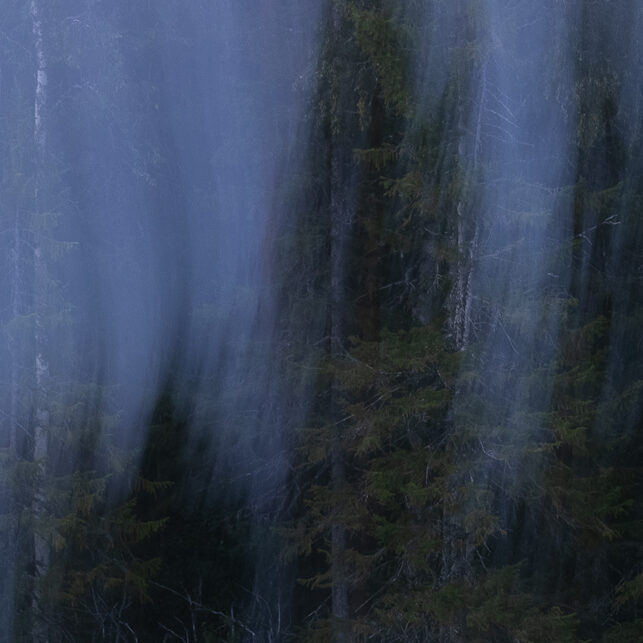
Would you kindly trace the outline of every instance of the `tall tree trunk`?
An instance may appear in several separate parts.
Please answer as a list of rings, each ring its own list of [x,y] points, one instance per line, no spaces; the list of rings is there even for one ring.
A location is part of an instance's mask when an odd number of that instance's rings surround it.
[[[346,176],[345,144],[342,138],[344,134],[341,93],[343,88],[339,87],[335,89],[339,98],[335,108],[336,128],[331,126],[330,141],[330,297],[330,351],[332,359],[340,357],[344,351],[345,278],[345,250],[352,223],[352,212],[349,204],[348,183]],[[347,538],[344,517],[345,509],[340,499],[335,509],[336,516],[331,528],[331,603],[332,615],[336,623],[334,637],[335,643],[343,643],[351,640],[348,626],[349,610],[349,587],[346,565],[346,554]],[[331,487],[337,499],[342,498],[346,481],[345,462],[342,434],[343,427],[341,423],[336,423],[331,452]],[[342,54],[338,45],[343,28],[343,4],[337,1],[332,8],[332,24],[333,35],[336,40],[336,59],[340,59]],[[336,383],[332,381],[330,393],[330,404],[331,418],[337,422],[340,418],[339,397]]]
[[[478,249],[480,227],[477,218],[464,210],[464,202],[468,200],[469,196],[466,192],[456,206],[457,224],[457,249],[459,257],[457,268],[453,325],[456,349],[460,350],[466,348],[471,341],[472,321],[472,300],[471,283],[473,266],[475,259],[475,254]],[[467,132],[468,128],[461,113],[459,127],[460,141],[458,147],[461,155],[460,162],[465,166],[465,176],[468,183],[475,181],[479,166],[479,160],[483,122],[483,114],[487,89],[487,70],[485,62],[481,69],[480,91],[478,109],[475,116],[473,140],[467,145],[464,139],[468,136]],[[463,153],[470,154],[469,158],[463,158]],[[464,190],[471,190],[468,184]],[[469,230],[473,225],[473,235]],[[466,222],[467,216],[471,222]]]
[[[34,365],[35,381],[35,393],[33,443],[33,458],[39,469],[38,481],[33,502],[33,509],[36,520],[36,528],[34,534],[34,558],[35,580],[33,598],[33,621],[32,638],[35,643],[40,643],[48,640],[47,624],[42,615],[42,591],[41,582],[48,570],[50,557],[49,542],[41,527],[44,515],[46,460],[48,453],[49,416],[47,396],[49,373],[48,344],[44,326],[44,309],[46,304],[47,268],[41,245],[40,223],[35,224],[33,257],[34,267],[34,312],[35,324],[34,335],[35,361]],[[44,118],[47,94],[47,68],[44,50],[40,7],[37,0],[30,0],[30,10],[37,68],[34,107],[34,139],[36,159],[35,166],[34,197],[35,219],[39,217],[41,208],[43,175],[45,162],[46,132]]]
[[[331,220],[330,243],[331,284],[330,331],[331,357],[339,357],[343,349],[344,326],[343,322],[344,298],[344,249],[346,242],[346,222],[351,219],[346,207],[346,198],[342,167],[343,163],[341,146],[335,140],[331,154]],[[345,561],[346,543],[346,530],[343,520],[344,509],[340,501],[336,508],[337,516],[331,528],[331,555],[332,615],[338,622],[335,639],[339,643],[349,640],[344,624],[349,616],[348,584]],[[331,456],[332,489],[338,499],[342,496],[345,483],[345,468],[342,435],[342,425],[338,423],[335,427]],[[336,384],[331,382],[331,418],[336,419],[340,414]]]
[[[12,456],[16,456],[18,451],[18,435],[19,379],[21,348],[19,334],[14,332],[9,338],[10,370],[9,430],[9,449]],[[22,245],[20,219],[17,207],[14,220],[13,241],[11,255],[12,270],[11,291],[11,314],[15,324],[22,311],[21,301],[22,283]]]

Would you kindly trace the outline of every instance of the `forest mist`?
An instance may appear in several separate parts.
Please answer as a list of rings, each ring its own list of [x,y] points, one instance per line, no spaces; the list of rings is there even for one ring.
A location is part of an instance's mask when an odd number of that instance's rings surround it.
[[[0,328],[0,641],[492,641],[639,641],[642,635],[641,451],[643,280],[643,7],[635,0],[423,0],[221,0],[126,2],[119,0],[3,0],[0,9]]]

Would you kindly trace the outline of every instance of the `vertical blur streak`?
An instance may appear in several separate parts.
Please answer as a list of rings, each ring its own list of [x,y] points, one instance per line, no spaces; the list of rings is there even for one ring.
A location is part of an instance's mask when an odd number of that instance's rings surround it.
[[[297,421],[292,415],[294,390],[283,391],[274,286],[270,279],[271,239],[276,235],[275,228],[291,214],[283,211],[286,193],[296,178],[300,147],[308,140],[302,123],[314,80],[321,1],[283,0],[279,2],[221,1],[186,14],[182,6],[158,15],[168,33],[181,24],[189,35],[189,46],[162,54],[162,91],[185,212],[187,253],[187,296],[190,313],[178,352],[179,390],[185,390],[185,399],[199,399],[192,413],[194,448],[207,444],[214,464],[210,492],[218,501],[244,496],[258,544],[250,621],[269,639],[278,638],[284,602],[280,598],[279,552],[271,547],[267,525],[280,509],[282,484],[288,472],[288,450],[284,432]]]
[[[430,43],[417,61],[418,101],[427,110],[447,109],[441,164],[446,164],[445,155],[456,153],[462,180],[457,203],[450,204],[460,257],[450,302],[452,340],[458,349],[468,348],[461,381],[453,401],[454,438],[461,446],[461,471],[455,484],[470,489],[471,505],[463,510],[471,516],[473,510],[498,515],[501,522],[509,520],[499,489],[510,490],[524,481],[538,485],[543,473],[536,446],[546,438],[545,417],[551,395],[560,316],[568,288],[569,254],[575,174],[574,71],[572,25],[580,3],[487,0],[479,2],[436,3],[424,18]],[[454,534],[445,533],[444,578],[466,575],[471,552],[451,551]],[[448,102],[454,93],[458,97],[455,105]]]
[[[265,274],[270,250],[264,246],[274,213],[274,193],[277,181],[293,169],[287,165],[294,153],[314,64],[318,1],[240,2],[221,0],[211,3],[160,2],[146,8],[126,5],[103,15],[84,14],[71,20],[71,35],[80,51],[78,99],[66,122],[68,140],[61,143],[75,159],[75,199],[82,208],[83,241],[92,254],[81,254],[74,277],[87,322],[83,329],[98,352],[96,371],[103,374],[98,384],[112,385],[102,392],[103,417],[110,417],[124,444],[139,443],[152,405],[169,378],[178,390],[188,388],[205,400],[195,416],[202,432],[224,431],[237,443],[232,452],[212,453],[243,479],[239,459],[249,471],[253,443],[269,447],[261,428],[269,401],[269,356],[273,322]],[[278,449],[279,437],[271,434],[270,449]]]
[[[463,158],[471,188],[461,214],[474,222],[469,244],[470,269],[469,285],[461,309],[465,311],[463,337],[477,345],[472,362],[466,365],[474,374],[471,384],[463,386],[455,401],[456,431],[470,438],[467,476],[480,506],[500,517],[499,529],[507,528],[511,510],[506,504],[519,485],[542,485],[543,464],[538,455],[538,444],[547,440],[546,416],[553,385],[553,363],[556,355],[558,326],[567,291],[569,252],[565,245],[571,234],[572,188],[575,178],[573,100],[568,96],[574,80],[570,29],[574,19],[571,5],[553,1],[543,5],[523,0],[514,3],[487,0],[480,17],[483,51],[467,120]]]
[[[314,75],[321,0],[216,0],[212,2],[66,0],[43,7],[41,19],[43,44],[51,61],[46,112],[35,114],[46,126],[48,151],[39,208],[57,225],[49,232],[62,258],[51,271],[50,319],[62,322],[47,335],[52,380],[59,389],[58,407],[75,404],[84,414],[83,429],[100,423],[106,445],[143,447],[148,421],[160,393],[170,384],[178,399],[200,400],[190,411],[195,448],[208,445],[218,486],[229,494],[248,495],[259,516],[272,511],[271,496],[285,476],[279,374],[271,371],[276,359],[274,307],[268,275],[270,226],[287,216],[275,194],[295,170],[292,162],[305,139],[303,119]],[[3,459],[16,456],[14,432],[28,430],[30,373],[34,346],[23,326],[31,322],[33,266],[25,264],[26,246],[33,222],[33,89],[38,62],[20,42],[31,42],[30,23],[17,6],[3,11],[0,67],[2,248],[5,261],[1,291],[3,341],[0,348],[1,423]],[[15,550],[2,550],[2,627],[10,621]],[[9,499],[1,498],[0,511],[9,513]],[[19,387],[24,395],[18,403],[13,394]],[[31,124],[25,115],[31,98]]]
[[[573,126],[561,101],[574,80],[570,48],[570,10],[564,3],[550,2],[547,10],[528,1],[512,3],[490,0],[483,5],[483,53],[466,127],[464,163],[473,186],[465,207],[476,224],[473,236],[470,315],[464,322],[473,338],[480,342],[479,393],[488,410],[482,422],[488,426],[490,444],[479,441],[480,454],[491,464],[491,454],[506,445],[493,445],[493,432],[512,443],[520,444],[522,440],[537,438],[538,420],[529,416],[547,405],[548,387],[524,378],[531,371],[547,368],[556,350],[558,303],[566,294],[567,259],[561,247],[570,234],[571,190],[574,181]]]

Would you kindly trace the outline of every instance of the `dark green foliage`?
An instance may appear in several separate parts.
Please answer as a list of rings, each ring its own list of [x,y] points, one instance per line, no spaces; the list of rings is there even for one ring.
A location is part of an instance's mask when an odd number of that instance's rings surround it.
[[[114,436],[138,432],[143,427],[118,427],[118,407],[109,418],[96,411],[109,392],[88,385],[97,355],[64,354],[51,368],[49,453],[45,467],[33,461],[32,372],[17,364],[15,381],[0,382],[7,409],[16,383],[21,390],[14,411],[25,436],[0,447],[0,549],[17,564],[15,577],[3,583],[0,604],[5,622],[13,614],[16,641],[30,639],[34,610],[34,534],[46,539],[52,555],[38,602],[53,641],[162,640],[164,636],[205,641],[261,640],[253,628],[283,611],[253,595],[260,552],[273,559],[290,622],[280,623],[282,640],[424,641],[498,643],[627,643],[642,640],[641,409],[643,405],[643,295],[641,275],[643,183],[630,170],[641,156],[640,117],[629,103],[618,113],[619,96],[632,80],[618,76],[618,52],[599,60],[590,57],[603,2],[584,2],[573,35],[574,82],[559,92],[544,88],[575,125],[571,152],[577,174],[559,189],[561,202],[574,202],[564,236],[537,256],[557,280],[537,285],[528,295],[543,303],[542,319],[527,320],[523,300],[495,302],[483,287],[466,342],[455,318],[480,221],[472,206],[488,168],[473,164],[471,150],[461,150],[465,117],[491,39],[478,31],[480,4],[459,1],[453,15],[463,38],[449,41],[449,67],[436,95],[417,97],[413,67],[427,45],[417,17],[440,9],[440,3],[382,0],[334,0],[327,9],[314,93],[306,115],[309,141],[293,175],[280,176],[272,208],[282,214],[267,227],[265,249],[278,309],[270,365],[287,396],[284,419],[285,449],[294,451],[291,470],[268,521],[218,469],[232,473],[244,454],[229,455],[222,437],[242,435],[243,420],[218,417],[214,394],[175,389],[172,377],[145,426],[143,443],[126,447]],[[28,65],[5,38],[0,45],[15,61],[16,75],[2,83],[11,97],[13,128],[5,128],[0,204],[3,226],[10,227],[15,209],[32,213],[19,221],[17,241],[26,246],[38,238],[49,267],[39,285],[40,307],[20,294],[18,307],[0,312],[7,345],[0,358],[12,360],[12,348],[33,334],[37,316],[62,346],[78,315],[61,286],[79,251],[72,234],[84,216],[68,208],[55,171],[45,179],[53,211],[34,211],[26,91],[16,79]],[[102,94],[132,95],[151,150],[127,149],[122,161],[158,203],[171,193],[160,179],[177,171],[156,128],[163,81],[153,61],[156,29],[131,29],[154,9],[140,5],[117,9],[124,34],[100,33],[105,54]],[[52,93],[65,75],[80,75],[82,49],[67,22],[54,35],[62,54],[52,56]],[[110,108],[84,85],[66,101],[108,123]],[[339,557],[348,594],[349,618],[334,619],[332,601]],[[202,302],[185,314],[205,331],[221,312]],[[139,66],[117,84],[118,47],[125,47]],[[506,190],[537,207],[534,187],[515,180]],[[521,213],[526,235],[540,227],[533,213]],[[562,63],[563,52],[553,46],[546,57],[553,70]],[[180,27],[165,36],[183,52]],[[500,338],[490,349],[484,340],[492,327]],[[346,540],[340,548],[332,539],[339,525]],[[104,151],[98,144],[89,156],[99,165]],[[504,371],[492,379],[481,363]],[[196,408],[214,409],[205,423]],[[33,266],[20,279],[35,280]],[[168,278],[168,293],[181,288]],[[59,113],[61,128],[73,130]]]
[[[475,71],[476,43],[463,44],[459,70],[451,70],[438,111],[421,116],[409,98],[406,54],[414,41],[413,28],[386,4],[354,2],[348,8],[357,51],[350,54],[368,81],[352,99],[367,137],[353,156],[361,178],[348,282],[353,306],[342,356],[327,360],[319,372],[319,391],[331,386],[340,395],[341,414],[328,418],[321,404],[300,436],[301,485],[308,488],[297,523],[287,532],[300,556],[300,582],[311,590],[308,606],[312,640],[327,640],[337,631],[323,598],[332,581],[331,525],[341,522],[348,532],[346,559],[350,580],[352,637],[356,640],[576,641],[600,638],[599,616],[589,607],[599,602],[608,618],[630,620],[636,613],[626,596],[637,587],[625,561],[639,560],[639,438],[618,428],[630,425],[632,409],[640,406],[640,383],[630,365],[640,362],[640,349],[620,358],[627,375],[612,362],[616,322],[624,345],[636,346],[637,304],[624,318],[611,301],[614,291],[636,291],[632,271],[619,261],[620,282],[606,260],[613,223],[623,202],[639,201],[617,178],[622,157],[613,128],[608,141],[609,97],[616,81],[595,77],[596,69],[584,70],[574,91],[580,96],[578,140],[580,179],[566,190],[577,202],[573,235],[541,258],[562,271],[571,248],[574,262],[570,294],[544,293],[550,312],[561,320],[553,358],[535,355],[514,386],[519,395],[512,417],[501,416],[501,398],[488,397],[482,374],[470,367],[483,347],[473,343],[455,354],[444,311],[453,307],[453,287],[472,221],[456,222],[456,205],[470,191],[456,151],[444,143],[458,140],[446,115],[467,101],[468,79]],[[330,460],[339,434],[347,475],[341,490],[332,486]],[[519,302],[504,311],[505,334],[519,338],[524,326]],[[630,267],[640,259],[640,226],[631,219]],[[615,174],[611,184],[585,174],[585,169],[608,165]],[[633,622],[610,629],[605,638],[634,636],[640,626]],[[605,95],[602,113],[590,86],[598,81]],[[607,581],[589,579],[589,568],[606,569]],[[595,154],[608,147],[609,161],[597,162]],[[569,106],[575,101],[569,94],[556,99]],[[456,391],[458,414],[451,411]],[[625,583],[615,596],[614,586]]]

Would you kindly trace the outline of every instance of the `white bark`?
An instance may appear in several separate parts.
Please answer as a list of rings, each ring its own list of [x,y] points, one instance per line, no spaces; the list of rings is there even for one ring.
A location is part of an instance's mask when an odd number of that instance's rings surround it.
[[[457,273],[455,293],[455,313],[453,323],[456,348],[460,349],[465,348],[471,340],[472,322],[471,314],[472,310],[472,300],[471,283],[473,268],[479,237],[480,226],[477,217],[471,218],[474,229],[472,236],[467,235],[464,223],[463,201],[457,205],[458,231],[457,245],[460,258]],[[475,117],[475,128],[470,147],[461,140],[458,149],[461,156],[468,146],[471,151],[471,157],[468,161],[462,160],[467,168],[466,177],[467,182],[475,181],[479,163],[483,122],[483,113],[486,107],[487,83],[486,63],[481,70],[480,88],[478,99],[477,111]],[[461,125],[461,138],[467,137],[466,127]]]
[[[34,106],[34,137],[37,148],[37,153],[40,155],[44,154],[46,135],[43,118],[46,102],[47,72],[46,60],[43,46],[42,27],[38,2],[35,0],[30,0],[30,13],[32,21],[32,30],[35,40],[34,44],[35,48],[37,68],[36,75],[36,88]]]
[[[34,366],[36,390],[34,415],[35,423],[33,433],[34,446],[33,457],[39,468],[39,481],[33,501],[33,508],[37,524],[44,516],[46,460],[48,451],[49,414],[47,400],[47,392],[49,373],[49,364],[47,354],[47,342],[43,328],[43,318],[47,270],[40,246],[39,232],[35,233],[33,257],[34,264],[35,348],[35,362]],[[34,105],[34,138],[36,158],[36,171],[34,193],[34,206],[37,213],[40,209],[41,199],[41,185],[44,163],[46,140],[46,130],[44,120],[47,92],[47,68],[44,50],[40,8],[37,0],[30,0],[30,11],[36,59],[36,81]],[[36,643],[43,643],[48,640],[47,626],[41,615],[41,580],[48,572],[50,557],[50,549],[48,540],[42,529],[42,524],[36,526],[34,537],[35,582],[33,598],[33,621],[32,640]]]

